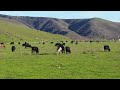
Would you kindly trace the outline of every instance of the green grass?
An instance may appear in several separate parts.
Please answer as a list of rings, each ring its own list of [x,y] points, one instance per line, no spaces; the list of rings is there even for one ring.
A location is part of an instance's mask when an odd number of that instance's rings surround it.
[[[5,44],[6,48],[0,48],[0,79],[120,79],[120,54],[119,56],[120,50],[120,42],[102,42],[98,43],[94,42],[93,43],[85,42],[81,42],[80,41],[78,45],[72,44],[70,42],[71,40],[65,37],[58,35],[54,35],[47,33],[31,29],[22,24],[8,21],[6,19],[0,18],[0,42],[5,42]],[[51,40],[56,42],[61,40],[68,41],[65,46],[70,46],[73,53],[69,55],[63,54],[60,55],[56,54],[56,47],[54,46],[55,42],[54,44],[50,44]],[[20,41],[22,43],[25,41],[29,42],[33,46],[38,46],[40,51],[39,55],[31,55],[31,49],[29,48],[26,49],[20,45],[16,43]],[[107,44],[111,47],[111,52],[103,52],[103,47],[106,43]],[[16,51],[12,53],[11,51],[11,47],[10,42],[13,41],[17,44],[15,44],[16,48]],[[44,44],[46,45],[40,44],[39,44],[39,41],[49,41]],[[23,39],[22,41],[19,39]],[[38,40],[35,39],[38,38]]]
[[[72,51],[72,54],[70,55],[62,54],[60,55],[56,54],[56,47],[54,47],[54,44],[52,44],[46,43],[45,45],[41,44],[36,44],[30,43],[33,45],[38,46],[40,50],[40,54],[38,55],[31,55],[31,49],[26,49],[20,45],[16,44],[15,46],[17,47],[16,52],[12,53],[10,49],[11,45],[10,44],[6,44],[6,48],[4,49],[0,49],[0,78],[3,79],[119,79],[120,77],[120,54],[119,56],[120,50],[120,42],[105,42],[97,43],[81,42],[77,45],[73,44],[71,44],[70,41],[66,43],[66,46],[70,46]],[[103,45],[106,45],[104,44],[109,44],[111,48],[111,52],[103,52]]]

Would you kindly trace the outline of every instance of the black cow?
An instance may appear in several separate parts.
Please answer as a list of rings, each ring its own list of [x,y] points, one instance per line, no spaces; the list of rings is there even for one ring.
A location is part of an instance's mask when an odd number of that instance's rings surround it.
[[[78,42],[78,41],[76,41],[75,43],[77,46]]]
[[[70,47],[66,46],[68,47],[65,47],[66,53],[67,55],[68,53],[71,54],[71,52]]]
[[[31,48],[31,53],[33,54],[34,53],[38,54],[39,52],[39,51],[38,47],[34,46],[32,47]]]
[[[53,42],[49,43],[52,44],[53,44]]]
[[[104,45],[104,51],[109,51],[110,53],[110,49],[109,45]]]
[[[60,43],[56,43],[55,46],[57,46],[62,45]]]
[[[22,44],[22,46],[25,46],[25,44]]]
[[[20,45],[20,42],[17,43]]]
[[[73,42],[75,41],[71,41],[71,44],[75,43]]]
[[[45,44],[45,42],[42,43]]]
[[[9,43],[12,44],[14,44],[14,42]]]
[[[16,47],[14,46],[11,47],[12,52],[14,52],[16,49]]]
[[[29,47],[30,49],[31,45],[30,44],[25,42],[25,43],[21,45],[26,47],[25,48]]]
[[[65,43],[63,43],[61,44],[65,46]]]
[[[89,42],[92,43],[92,41]]]

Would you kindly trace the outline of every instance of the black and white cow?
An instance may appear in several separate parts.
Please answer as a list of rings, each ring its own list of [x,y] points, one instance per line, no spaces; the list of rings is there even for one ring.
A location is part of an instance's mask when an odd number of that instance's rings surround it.
[[[38,47],[34,46],[32,46],[31,49],[31,53],[34,54],[34,53],[38,54],[39,52],[39,51]]]
[[[14,52],[16,49],[16,47],[14,46],[11,47],[12,52]]]
[[[60,53],[65,53],[65,49],[63,44],[59,43],[56,43],[55,46],[57,46],[57,51],[60,55]]]
[[[104,45],[104,51],[109,51],[110,53],[110,49],[109,45]]]

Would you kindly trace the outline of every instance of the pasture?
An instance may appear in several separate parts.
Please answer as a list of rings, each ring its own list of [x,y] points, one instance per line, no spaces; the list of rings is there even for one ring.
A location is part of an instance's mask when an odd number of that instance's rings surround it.
[[[43,45],[44,44],[34,43],[29,43],[33,46],[38,46],[40,53],[39,51],[39,55],[31,55],[31,49],[29,48],[26,49],[20,45],[16,42],[15,47],[16,45],[16,50],[15,52],[11,52],[11,46],[9,43],[5,43],[6,48],[0,48],[0,79],[119,79],[120,77],[120,42],[112,42],[114,41],[108,42],[98,42],[100,43],[95,42],[89,43],[91,42],[79,42],[78,45],[74,44],[71,44],[70,41],[68,41],[65,46],[70,46],[71,50],[71,54],[64,54],[58,55],[60,54],[56,54],[56,50],[55,43],[54,44],[50,44],[50,42],[48,42]],[[110,52],[104,52],[103,50],[103,46],[105,45],[107,44],[110,46],[111,50]]]

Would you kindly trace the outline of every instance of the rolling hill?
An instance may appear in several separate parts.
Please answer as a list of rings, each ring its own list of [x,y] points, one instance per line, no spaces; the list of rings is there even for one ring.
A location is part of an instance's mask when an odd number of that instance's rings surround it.
[[[94,18],[90,19],[76,20],[66,20],[64,21],[70,24],[69,27],[69,29],[77,33],[82,36],[87,37],[85,38],[100,39],[111,39],[109,40],[113,39],[117,39],[120,37],[118,37],[120,34],[120,23],[113,22],[99,18]]]
[[[47,32],[54,34],[54,35],[57,34],[63,35],[75,40],[77,39],[81,40],[82,38],[82,40],[89,39],[96,39],[100,40],[101,39],[107,39],[111,40],[114,39],[118,39],[120,35],[120,23],[116,22],[114,22],[106,20],[99,18],[82,19],[59,19],[55,18],[41,17],[37,17],[21,16],[12,16],[4,15],[0,15],[0,17],[10,19],[8,20],[13,20],[17,22],[21,23],[30,28],[36,30]]]
[[[9,42],[13,41],[15,42],[24,41],[22,42],[27,41],[31,42],[46,41],[51,41],[55,40],[53,41],[58,40],[58,41],[61,40],[70,40],[69,38],[61,35],[56,34],[56,35],[41,31],[38,31],[34,29],[30,28],[24,24],[16,20],[12,19],[11,19],[0,17],[0,42]]]

